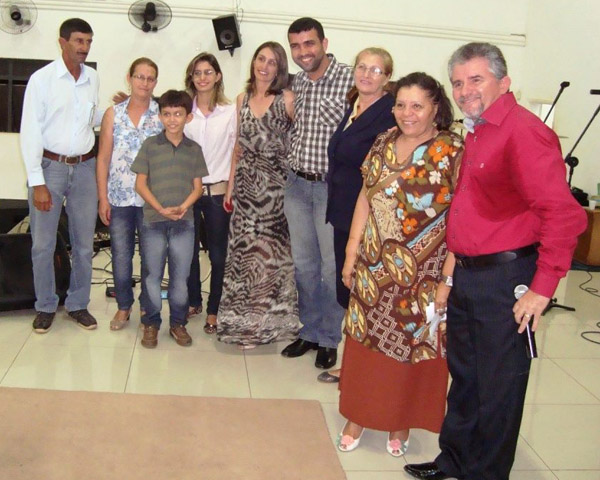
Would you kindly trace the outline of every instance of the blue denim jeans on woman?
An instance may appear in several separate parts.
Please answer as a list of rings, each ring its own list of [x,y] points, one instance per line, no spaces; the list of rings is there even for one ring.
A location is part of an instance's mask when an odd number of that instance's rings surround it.
[[[37,210],[33,204],[33,187],[29,188],[29,204],[32,241],[32,259],[36,297],[35,308],[38,312],[56,312],[59,300],[56,290],[54,266],[54,254],[56,243],[58,224],[64,199],[68,220],[72,268],[65,306],[69,312],[87,308],[90,298],[92,269],[93,242],[97,216],[97,193],[95,169],[96,165],[95,158],[71,166],[43,157],[42,162],[45,183],[52,197],[52,208],[48,212]]]
[[[192,258],[194,237],[194,226],[192,221],[182,220],[176,221],[166,220],[161,222],[143,223],[141,239],[141,248],[144,253],[142,260],[144,266],[142,274],[142,287],[146,293],[142,305],[145,310],[145,314],[142,318],[143,325],[153,325],[160,329],[161,319],[160,313],[162,305],[161,286],[164,276],[165,263],[168,259],[168,272],[169,276],[168,297],[170,312],[170,326],[187,325],[188,297],[187,283]]]
[[[111,217],[109,228],[111,243],[112,266],[116,299],[119,310],[129,310],[134,303],[134,299],[132,283],[133,267],[132,262],[135,251],[135,239],[136,232],[141,235],[143,219],[143,207],[130,206],[124,207],[111,206]],[[140,297],[140,302],[144,292],[143,287]],[[140,256],[144,255],[140,247]]]
[[[204,224],[211,268],[210,290],[206,312],[210,315],[217,315],[222,294],[229,227],[230,214],[223,209],[223,201],[224,195],[204,195],[193,205],[194,211],[195,235],[193,256],[188,284],[189,301],[190,306],[197,307],[202,305],[201,277],[199,257],[200,227]]]
[[[300,178],[290,171],[287,181],[285,194],[284,209],[289,228],[298,294],[300,320],[303,326],[298,337],[304,340],[317,343],[323,347],[336,348],[341,339],[341,325],[345,311],[336,301],[336,273],[333,236],[333,227],[325,222],[327,199],[327,183],[321,181],[313,182]]]

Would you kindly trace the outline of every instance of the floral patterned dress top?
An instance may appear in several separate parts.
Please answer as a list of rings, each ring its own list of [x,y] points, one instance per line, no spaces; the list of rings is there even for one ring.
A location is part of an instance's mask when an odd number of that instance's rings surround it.
[[[380,133],[364,162],[362,168],[370,209],[359,251],[355,271],[356,275],[345,320],[346,333],[369,349],[378,351],[400,362],[414,363],[445,356],[445,321],[436,326],[427,322],[425,311],[427,305],[433,301],[437,280],[447,253],[445,237],[446,219],[453,191],[454,179],[462,152],[462,138],[444,130],[429,141],[417,147],[408,159],[396,159],[394,144],[400,131]]]
[[[148,110],[142,115],[137,128],[133,123],[128,114],[129,98],[123,102],[114,106],[113,143],[113,150],[109,169],[108,188],[108,200],[110,205],[119,207],[134,206],[140,207],[144,205],[144,201],[135,191],[136,174],[132,172],[130,168],[146,138],[159,134],[164,129],[158,117],[159,108],[157,101],[151,100]]]

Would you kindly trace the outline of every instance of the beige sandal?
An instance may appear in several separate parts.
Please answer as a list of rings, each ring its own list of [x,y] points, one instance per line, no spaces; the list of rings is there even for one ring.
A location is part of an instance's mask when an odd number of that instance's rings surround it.
[[[128,323],[131,313],[131,309],[127,310],[117,310],[113,318],[110,323],[110,330],[114,330],[114,331],[123,329]]]

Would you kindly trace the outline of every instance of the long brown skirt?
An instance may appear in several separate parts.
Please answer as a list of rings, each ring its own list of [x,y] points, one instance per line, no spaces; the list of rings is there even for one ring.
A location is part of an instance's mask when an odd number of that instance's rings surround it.
[[[389,432],[413,428],[422,428],[439,434],[444,417],[448,379],[448,372],[446,360],[442,358],[423,361],[417,364],[401,363],[378,352],[370,350],[346,335],[339,388],[340,392],[340,412],[345,418],[366,428]]]

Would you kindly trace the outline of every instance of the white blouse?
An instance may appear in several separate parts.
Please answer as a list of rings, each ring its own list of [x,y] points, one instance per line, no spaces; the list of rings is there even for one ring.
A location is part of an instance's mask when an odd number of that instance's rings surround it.
[[[206,117],[198,107],[194,98],[192,113],[193,117],[192,121],[185,126],[184,132],[187,137],[195,141],[201,146],[208,169],[209,175],[202,179],[203,184],[212,184],[228,180],[231,167],[231,158],[236,139],[237,117],[235,105],[217,105],[214,111]]]

